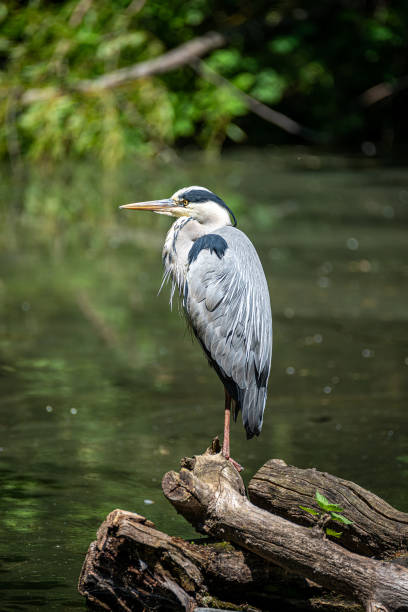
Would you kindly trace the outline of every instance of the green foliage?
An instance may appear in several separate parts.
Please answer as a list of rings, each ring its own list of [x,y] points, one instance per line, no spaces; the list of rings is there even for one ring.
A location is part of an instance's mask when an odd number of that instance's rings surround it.
[[[336,512],[343,512],[342,508],[336,504],[331,504],[324,495],[322,495],[317,489],[315,494],[316,500],[321,509],[327,512],[335,511]]]
[[[259,72],[257,76],[256,82],[251,92],[253,96],[266,103],[274,104],[280,101],[283,95],[286,85],[285,79],[278,74],[274,69],[266,69]]]
[[[223,49],[214,51],[208,63],[210,67],[226,76],[231,76],[235,74],[240,68],[241,63],[242,59],[241,53],[236,49],[230,48],[232,49]]]
[[[347,525],[352,524],[354,523],[345,517],[335,512],[331,512],[331,517],[336,521]]]
[[[333,537],[340,538],[342,534],[342,532],[337,532],[331,529],[327,528],[326,529],[326,534]]]
[[[403,140],[408,127],[404,105],[378,105],[367,114],[358,102],[358,97],[366,89],[383,81],[392,83],[408,73],[407,48],[408,5],[401,3],[367,5],[360,0],[352,5],[341,0],[334,11],[330,3],[313,6],[303,2],[282,3],[271,9],[268,3],[257,1],[248,6],[226,0],[219,5],[212,0],[193,0],[187,3],[174,2],[117,0],[48,2],[42,0],[26,3],[11,0],[0,4],[0,156],[23,156],[56,160],[87,155],[101,158],[106,165],[115,165],[126,155],[153,156],[170,147],[188,142],[209,149],[220,149],[226,139],[253,144],[268,143],[284,136],[272,126],[254,119],[246,105],[226,86],[210,83],[196,74],[189,64],[171,72],[136,80],[116,89],[75,94],[73,88],[80,80],[92,80],[112,71],[158,57],[163,53],[211,30],[225,32],[228,42],[224,48],[215,50],[204,59],[209,66],[239,89],[266,104],[273,106],[319,132],[327,132],[333,142],[376,140],[397,121],[396,138]],[[47,91],[49,95],[40,100],[22,100],[23,94],[34,90]]]
[[[298,506],[303,510],[309,514],[317,518],[319,526],[324,530],[325,534],[336,538],[340,538],[343,532],[338,532],[325,526],[331,521],[334,521],[346,525],[350,525],[354,523],[342,515],[343,510],[339,505],[331,503],[326,497],[317,490],[316,491],[315,495],[316,503],[323,512],[320,512],[312,508],[302,506]]]
[[[311,508],[302,506],[300,505],[299,507],[303,510],[310,514],[315,516],[319,516],[319,512]]]

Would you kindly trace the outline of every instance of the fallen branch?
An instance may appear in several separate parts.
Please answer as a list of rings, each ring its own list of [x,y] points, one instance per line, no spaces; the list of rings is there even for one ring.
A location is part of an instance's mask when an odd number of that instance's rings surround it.
[[[272,124],[291,134],[313,142],[320,142],[323,140],[322,136],[300,124],[286,115],[271,108],[241,90],[221,75],[212,69],[201,60],[197,59],[191,62],[192,68],[203,78],[217,86],[223,86],[230,90],[234,95],[242,100],[250,111]]]
[[[222,34],[215,32],[209,32],[203,36],[196,38],[156,58],[113,71],[95,79],[85,79],[71,85],[69,90],[88,94],[100,92],[122,86],[140,78],[166,73],[189,63],[194,59],[203,55],[214,49],[224,45],[226,40]],[[63,90],[56,87],[32,88],[24,92],[20,99],[24,106],[34,102],[46,100],[61,94]]]
[[[371,87],[365,91],[359,96],[359,100],[362,105],[367,107],[372,105],[398,93],[403,90],[408,88],[408,76],[403,76],[394,83],[381,82]]]

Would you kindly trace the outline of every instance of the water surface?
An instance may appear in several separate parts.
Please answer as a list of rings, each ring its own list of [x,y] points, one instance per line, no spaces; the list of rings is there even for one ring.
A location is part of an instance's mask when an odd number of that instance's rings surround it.
[[[170,534],[194,537],[194,530],[164,501],[159,484],[165,471],[177,468],[181,457],[203,451],[223,425],[223,390],[187,331],[176,306],[170,313],[167,290],[157,297],[161,276],[161,248],[170,220],[147,213],[117,212],[118,203],[167,196],[183,185],[204,184],[226,199],[258,250],[269,281],[274,321],[274,351],[269,397],[262,436],[247,443],[241,423],[233,427],[231,444],[234,457],[245,466],[246,481],[271,456],[302,467],[315,467],[355,481],[377,493],[399,508],[408,512],[408,431],[406,418],[408,359],[408,183],[405,169],[363,165],[359,160],[317,157],[304,151],[283,155],[249,152],[213,162],[193,158],[158,164],[127,163],[114,174],[86,163],[61,169],[31,168],[15,178],[3,167],[0,191],[0,380],[1,592],[2,610],[74,610],[85,606],[75,587],[87,547],[106,514],[117,507],[144,514]]]

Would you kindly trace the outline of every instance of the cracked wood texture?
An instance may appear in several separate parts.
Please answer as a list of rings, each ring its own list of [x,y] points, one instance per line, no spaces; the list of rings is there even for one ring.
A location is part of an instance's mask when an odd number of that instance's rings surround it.
[[[250,501],[257,506],[298,524],[311,526],[315,524],[313,517],[300,509],[300,505],[318,509],[315,500],[316,490],[326,496],[330,502],[340,505],[344,511],[343,515],[354,522],[346,528],[333,521],[327,527],[343,532],[340,543],[343,547],[362,555],[386,559],[407,554],[408,544],[408,514],[398,511],[376,495],[354,483],[314,469],[302,469],[288,465],[282,460],[272,459],[259,469],[250,482],[248,492]]]
[[[279,568],[244,550],[239,550],[227,542],[197,544],[170,536],[157,530],[151,521],[137,514],[114,509],[108,516],[98,531],[97,540],[90,545],[79,580],[78,590],[92,607],[101,610],[135,611],[140,610],[193,610],[198,606],[257,612],[278,609],[288,612],[299,610],[310,611],[321,609],[322,604],[326,612],[357,611],[362,609],[350,602],[336,599],[316,585],[311,585],[303,579],[289,576]]]
[[[185,464],[179,472],[168,472],[164,477],[162,483],[163,492],[176,509],[202,533],[230,541],[283,568],[313,581],[335,592],[340,593],[362,604],[370,612],[408,612],[408,570],[400,565],[361,556],[344,549],[340,545],[325,538],[322,533],[291,522],[254,505],[247,499],[241,477],[231,464],[222,457],[220,453],[215,454],[210,448],[206,453]]]

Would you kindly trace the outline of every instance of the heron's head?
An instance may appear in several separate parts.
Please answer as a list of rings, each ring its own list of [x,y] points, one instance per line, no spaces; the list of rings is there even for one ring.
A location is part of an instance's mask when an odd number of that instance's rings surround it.
[[[182,188],[175,192],[169,199],[157,200],[127,204],[119,207],[122,209],[143,210],[149,210],[157,213],[175,217],[190,217],[203,224],[212,223],[219,221],[219,225],[231,225],[231,216],[236,226],[236,219],[233,213],[221,198],[217,196],[207,188],[199,186],[191,186]]]

